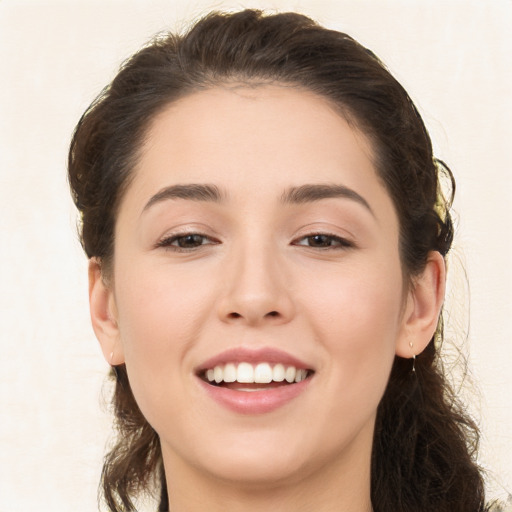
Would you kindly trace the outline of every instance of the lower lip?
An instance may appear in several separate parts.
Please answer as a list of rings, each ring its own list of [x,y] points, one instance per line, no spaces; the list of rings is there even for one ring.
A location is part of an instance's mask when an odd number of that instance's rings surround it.
[[[259,391],[239,391],[209,384],[198,377],[200,384],[209,396],[211,398],[223,407],[240,414],[261,414],[271,412],[285,405],[297,397],[306,390],[310,383],[312,377],[307,378],[301,382],[263,390]]]

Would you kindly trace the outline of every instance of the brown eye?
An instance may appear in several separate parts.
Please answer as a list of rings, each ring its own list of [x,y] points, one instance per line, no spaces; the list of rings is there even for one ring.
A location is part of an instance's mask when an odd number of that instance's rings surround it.
[[[204,244],[207,239],[204,235],[196,234],[188,234],[183,236],[175,237],[174,243],[170,245],[176,245],[181,248],[188,249],[195,248],[200,246]]]
[[[310,236],[306,238],[309,246],[314,247],[330,247],[332,246],[334,241],[332,236],[321,234],[316,235]]]
[[[219,242],[205,235],[197,233],[185,233],[183,234],[177,234],[166,237],[156,244],[156,247],[161,247],[169,250],[182,251],[189,251],[200,248],[202,246],[216,244]]]
[[[305,246],[313,248],[325,249],[334,248],[343,248],[352,247],[352,244],[348,241],[340,237],[334,235],[318,233],[304,237],[300,239],[295,243],[296,245]]]

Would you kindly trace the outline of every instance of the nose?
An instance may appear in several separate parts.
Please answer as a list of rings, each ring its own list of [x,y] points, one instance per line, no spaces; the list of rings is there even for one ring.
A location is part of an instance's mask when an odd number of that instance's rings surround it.
[[[218,315],[223,322],[256,326],[268,324],[277,325],[289,322],[293,316],[295,311],[291,290],[290,281],[287,277],[288,273],[282,260],[276,252],[271,250],[260,248],[256,251],[247,249],[239,252],[231,258],[228,271],[225,275],[224,290],[218,302]]]

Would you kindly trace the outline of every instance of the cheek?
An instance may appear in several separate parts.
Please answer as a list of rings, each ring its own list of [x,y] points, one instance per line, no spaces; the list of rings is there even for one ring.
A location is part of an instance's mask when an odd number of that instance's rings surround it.
[[[204,290],[199,287],[198,280],[184,272],[168,272],[164,266],[153,268],[147,267],[138,272],[123,272],[121,264],[119,275],[125,275],[130,277],[116,281],[116,300],[119,305],[119,321],[123,343],[128,351],[144,352],[148,354],[172,348],[174,353],[184,343],[191,339],[200,324],[201,317],[207,309],[205,305],[208,300]]]
[[[186,403],[181,403],[184,387],[190,376],[186,371],[191,369],[186,363],[186,357],[190,347],[199,339],[205,320],[212,308],[207,306],[209,299],[190,277],[176,272],[172,277],[164,268],[145,268],[137,272],[128,270],[119,263],[116,284],[116,301],[118,305],[120,336],[131,387],[141,410],[151,424],[156,425],[158,421],[154,411],[166,410],[171,402],[175,412],[186,406]]]
[[[346,384],[353,385],[357,382],[366,387],[378,381],[381,388],[385,386],[394,357],[396,341],[400,333],[402,304],[401,270],[398,265],[389,265],[385,271],[378,265],[367,265],[363,268],[353,268],[349,271],[327,276],[317,275],[316,286],[311,288],[307,305],[309,321],[315,331],[315,336],[321,343],[330,356],[329,360],[333,371],[329,373]]]

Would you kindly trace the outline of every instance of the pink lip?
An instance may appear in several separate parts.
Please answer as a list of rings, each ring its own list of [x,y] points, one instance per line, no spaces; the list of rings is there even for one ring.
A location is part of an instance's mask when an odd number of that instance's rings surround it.
[[[245,392],[212,385],[198,377],[198,381],[208,396],[222,406],[227,408],[234,412],[241,414],[261,414],[270,412],[278,408],[283,406],[304,392],[311,382],[311,376],[298,383],[288,384],[279,387],[271,388],[260,391]]]
[[[225,351],[209,359],[196,368],[196,372],[200,372],[214,367],[218,365],[229,363],[233,363],[246,362],[255,364],[260,362],[264,362],[294,366],[299,369],[313,369],[302,361],[281,350],[273,348],[251,348],[237,347]]]
[[[303,393],[309,385],[313,378],[309,377],[298,383],[288,384],[259,391],[240,391],[210,384],[202,379],[200,375],[203,371],[229,362],[233,363],[246,362],[255,364],[260,362],[277,363],[294,366],[299,369],[307,369],[312,370],[312,368],[300,360],[280,350],[271,348],[251,349],[239,347],[223,352],[201,364],[196,370],[198,382],[207,395],[220,405],[234,412],[241,414],[261,414],[270,412],[283,406]]]

